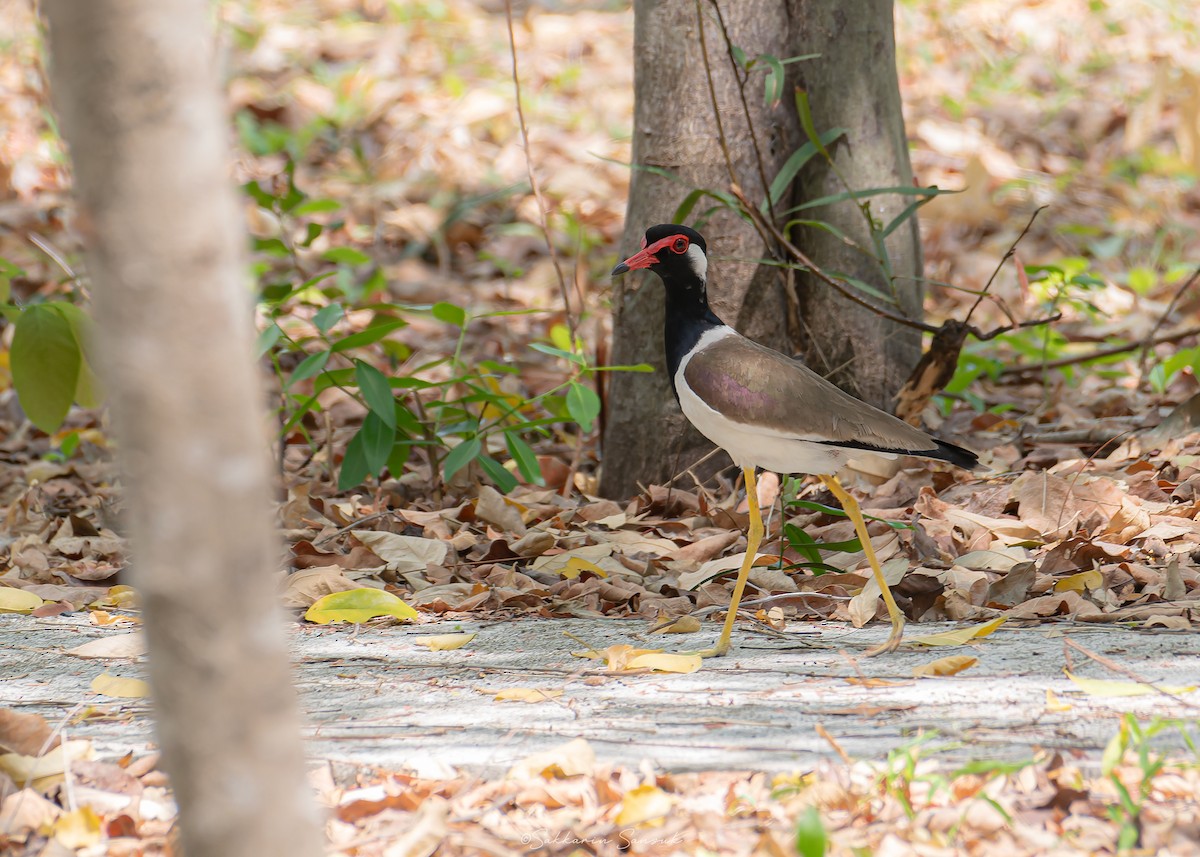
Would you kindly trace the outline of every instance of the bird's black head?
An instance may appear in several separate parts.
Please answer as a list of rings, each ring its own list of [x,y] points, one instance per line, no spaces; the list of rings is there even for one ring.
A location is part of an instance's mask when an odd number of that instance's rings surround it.
[[[663,224],[648,228],[642,243],[642,249],[619,264],[612,270],[612,277],[637,269],[649,269],[660,277],[669,289],[698,290],[700,296],[704,295],[707,271],[706,241],[698,232],[686,226],[671,224]]]

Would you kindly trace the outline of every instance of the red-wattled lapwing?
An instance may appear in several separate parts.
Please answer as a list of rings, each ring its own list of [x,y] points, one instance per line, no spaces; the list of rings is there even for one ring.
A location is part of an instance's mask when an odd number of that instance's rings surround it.
[[[729,611],[716,646],[700,654],[719,657],[728,650],[737,609],[764,531],[757,500],[755,468],[816,475],[839,500],[856,531],[888,609],[893,628],[887,641],[866,653],[872,655],[894,650],[899,645],[905,621],[883,576],[857,502],[840,484],[834,474],[852,457],[911,455],[944,460],[969,470],[977,465],[977,456],[970,451],[936,439],[906,423],[851,396],[800,363],[743,337],[712,313],[706,295],[707,256],[705,238],[689,227],[667,224],[648,228],[641,250],[613,268],[613,277],[637,269],[649,269],[661,279],[666,289],[665,345],[668,369],[681,410],[703,435],[725,450],[744,473],[749,511],[748,549],[733,590]]]

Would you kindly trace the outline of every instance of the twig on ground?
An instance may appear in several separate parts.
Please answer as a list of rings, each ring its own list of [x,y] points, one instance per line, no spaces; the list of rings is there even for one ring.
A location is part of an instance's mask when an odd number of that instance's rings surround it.
[[[817,734],[827,742],[843,761],[846,765],[853,765],[854,761],[837,741],[825,728],[822,723],[817,723],[814,728]]]
[[[1075,650],[1109,670],[1138,684],[1143,685],[1189,709],[1200,709],[1200,707],[1188,701],[1137,675],[1127,668],[1104,656],[1097,654],[1077,643],[1068,637],[1063,637],[1064,646]]]

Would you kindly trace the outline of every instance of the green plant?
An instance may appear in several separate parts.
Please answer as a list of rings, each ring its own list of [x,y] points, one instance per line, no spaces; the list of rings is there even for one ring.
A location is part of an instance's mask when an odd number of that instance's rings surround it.
[[[92,369],[93,361],[90,352],[91,319],[83,309],[67,300],[45,300],[24,305],[12,303],[11,284],[13,277],[24,276],[24,271],[7,260],[0,258],[0,312],[14,328],[9,361],[14,386],[23,409],[32,423],[49,434],[60,428],[73,402],[89,408],[98,405],[102,397]]]
[[[795,847],[797,854],[801,857],[824,857],[828,849],[828,835],[819,812],[815,806],[808,806],[797,820],[796,825]]]
[[[1153,788],[1154,779],[1166,764],[1166,757],[1152,751],[1151,739],[1168,727],[1179,726],[1175,721],[1156,719],[1143,728],[1133,713],[1126,713],[1121,722],[1117,733],[1108,743],[1101,759],[1101,774],[1113,785],[1118,797],[1117,803],[1106,808],[1108,815],[1119,827],[1117,846],[1119,852],[1127,852],[1140,844],[1142,812]],[[1122,780],[1120,766],[1130,750],[1134,753],[1140,776],[1136,785],[1131,788]],[[1185,728],[1179,727],[1186,741],[1195,749]]]
[[[318,273],[309,273],[301,253],[337,222],[326,222],[339,208],[332,200],[309,199],[296,185],[290,166],[272,187],[249,183],[245,191],[280,222],[279,234],[254,240],[260,257],[261,306],[269,321],[258,338],[259,353],[269,358],[278,377],[281,394],[280,418],[284,436],[296,430],[313,443],[304,418],[320,410],[319,396],[333,386],[358,400],[367,409],[363,422],[347,445],[338,476],[339,489],[346,490],[387,471],[398,476],[415,448],[426,454],[434,480],[448,480],[468,465],[475,464],[501,489],[509,492],[521,479],[540,484],[541,470],[530,441],[550,434],[556,426],[574,423],[583,434],[592,430],[599,415],[601,401],[592,386],[598,372],[614,370],[649,371],[649,366],[599,367],[589,363],[581,341],[561,326],[551,327],[548,341],[531,343],[530,348],[563,361],[565,379],[552,389],[529,397],[506,390],[504,381],[520,371],[509,362],[468,359],[465,347],[470,326],[480,320],[536,312],[523,310],[474,314],[467,308],[445,300],[425,307],[382,301],[383,275],[368,256],[353,247],[334,247],[321,254]],[[408,326],[414,316],[430,317],[451,328],[456,342],[453,353],[413,366],[413,351],[390,335]],[[350,316],[371,313],[365,326],[353,323]],[[497,457],[506,457],[512,464],[507,468]],[[308,323],[294,324],[303,315]]]

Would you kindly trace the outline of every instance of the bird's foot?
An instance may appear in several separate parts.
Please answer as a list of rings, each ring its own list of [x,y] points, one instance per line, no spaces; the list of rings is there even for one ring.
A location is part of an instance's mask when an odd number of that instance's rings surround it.
[[[893,620],[891,632],[888,638],[882,643],[868,650],[864,654],[865,657],[871,657],[896,651],[902,641],[903,631],[905,623],[902,616],[896,616]]]

